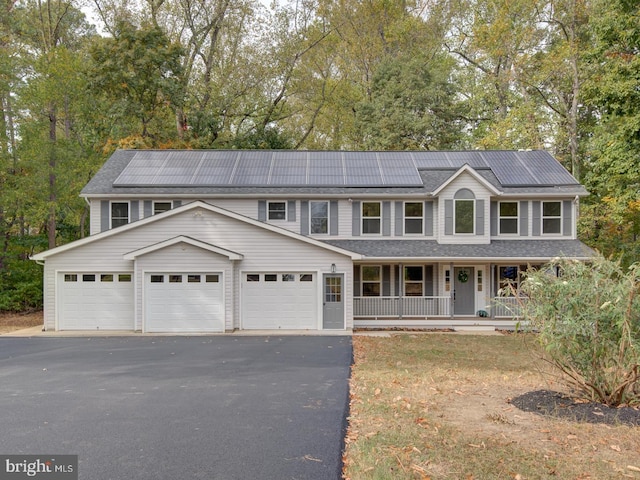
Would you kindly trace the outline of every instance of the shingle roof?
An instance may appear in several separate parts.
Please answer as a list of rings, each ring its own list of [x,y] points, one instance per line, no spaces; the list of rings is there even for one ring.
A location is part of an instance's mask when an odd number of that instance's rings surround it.
[[[417,259],[450,260],[473,259],[484,260],[495,259],[506,260],[511,258],[521,261],[544,261],[563,256],[581,259],[586,259],[594,256],[595,252],[578,240],[494,240],[489,244],[471,244],[467,245],[459,244],[440,244],[434,240],[373,239],[365,240],[327,240],[325,243],[363,255],[368,259]]]
[[[227,195],[266,194],[313,194],[321,187],[323,194],[387,193],[408,194],[429,194],[465,165],[471,166],[488,182],[500,190],[512,193],[544,192],[585,195],[586,191],[550,154],[540,151],[404,152],[283,151],[261,150],[120,150],[115,152],[82,191],[82,195],[123,194]]]

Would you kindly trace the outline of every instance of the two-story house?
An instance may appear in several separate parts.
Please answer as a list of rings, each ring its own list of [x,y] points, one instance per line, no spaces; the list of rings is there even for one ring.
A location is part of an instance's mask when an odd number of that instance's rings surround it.
[[[116,151],[81,192],[90,206],[91,236],[35,255],[34,260],[44,263],[45,329],[55,330],[130,330],[146,332],[222,332],[240,329],[269,330],[349,330],[355,327],[466,327],[507,328],[514,325],[513,313],[493,302],[501,286],[519,281],[519,272],[561,256],[585,260],[594,254],[576,236],[579,198],[588,193],[551,155],[542,151],[396,152],[293,151],[144,151]]]

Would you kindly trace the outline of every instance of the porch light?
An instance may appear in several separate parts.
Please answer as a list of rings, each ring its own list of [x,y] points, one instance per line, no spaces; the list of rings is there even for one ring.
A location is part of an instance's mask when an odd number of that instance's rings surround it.
[[[337,264],[333,263],[331,265],[331,273],[336,273],[336,265]]]

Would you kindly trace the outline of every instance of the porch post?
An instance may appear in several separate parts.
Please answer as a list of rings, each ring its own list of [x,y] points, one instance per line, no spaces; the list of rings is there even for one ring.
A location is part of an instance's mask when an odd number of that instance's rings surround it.
[[[450,318],[452,319],[454,318],[455,292],[455,283],[454,266],[453,262],[450,262],[450,282],[451,286],[450,293]]]
[[[398,273],[399,278],[398,281],[398,309],[399,319],[402,320],[403,316],[403,305],[404,283],[404,278],[403,265],[404,264],[400,263]]]
[[[495,274],[495,264],[490,264],[490,304],[491,318],[495,320],[495,316],[494,299],[496,294],[495,287],[496,287],[495,282],[496,275]]]

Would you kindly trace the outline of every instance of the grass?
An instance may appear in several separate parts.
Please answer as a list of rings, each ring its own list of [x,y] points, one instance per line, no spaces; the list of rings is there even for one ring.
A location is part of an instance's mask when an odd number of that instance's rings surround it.
[[[370,479],[583,479],[640,478],[640,429],[632,427],[585,424],[554,419],[520,411],[507,400],[531,390],[544,389],[562,390],[559,385],[545,382],[538,370],[543,364],[538,360],[532,338],[525,335],[479,336],[444,334],[399,334],[387,338],[354,336],[354,364],[351,382],[351,410],[346,443],[344,477],[351,480]]]

